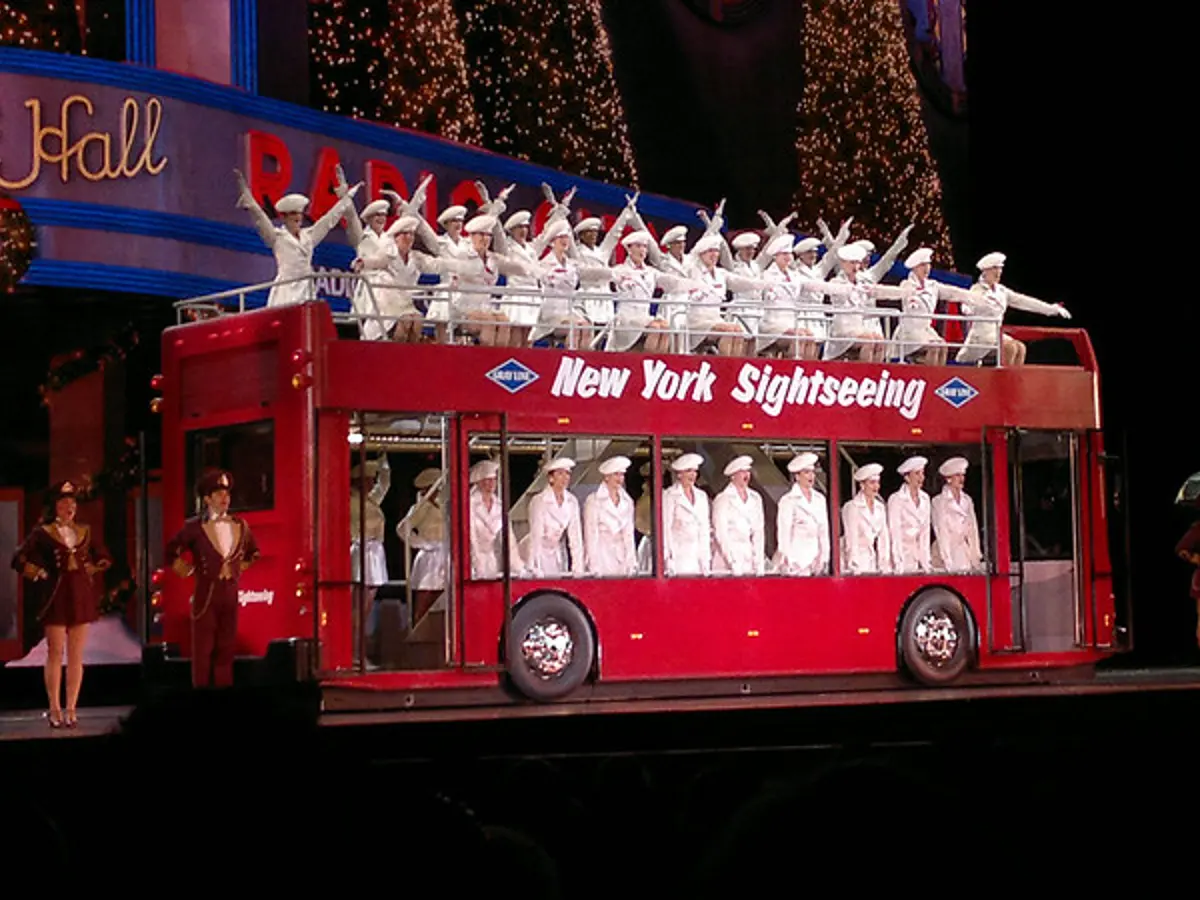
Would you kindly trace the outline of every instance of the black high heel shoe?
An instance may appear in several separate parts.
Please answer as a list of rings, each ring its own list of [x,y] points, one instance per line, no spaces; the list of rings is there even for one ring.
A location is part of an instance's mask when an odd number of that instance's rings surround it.
[[[47,712],[47,719],[48,723],[51,728],[58,728],[63,727],[64,722],[62,716],[61,711],[57,712],[51,710]]]
[[[68,728],[73,728],[77,727],[78,723],[76,711],[71,709],[65,711],[64,720],[63,724]]]

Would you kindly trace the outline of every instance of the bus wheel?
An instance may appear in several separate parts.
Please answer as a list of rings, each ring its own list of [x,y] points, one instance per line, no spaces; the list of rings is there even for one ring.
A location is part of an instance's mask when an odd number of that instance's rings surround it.
[[[580,608],[564,597],[554,594],[541,594],[526,601],[514,614],[507,642],[506,665],[513,684],[524,695],[535,700],[551,700],[561,698],[575,690],[586,680],[591,669],[594,652],[594,640],[589,621]]]
[[[966,611],[958,598],[946,589],[931,589],[920,594],[909,606],[901,623],[899,639],[901,657],[906,668],[917,680],[930,685],[944,684],[958,677],[968,666],[971,656],[971,633]]]

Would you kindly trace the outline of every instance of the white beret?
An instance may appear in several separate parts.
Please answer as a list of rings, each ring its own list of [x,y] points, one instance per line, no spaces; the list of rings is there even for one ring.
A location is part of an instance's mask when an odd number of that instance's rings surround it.
[[[938,470],[941,475],[947,477],[954,475],[965,474],[968,468],[968,461],[962,457],[953,457],[943,462]]]
[[[467,234],[490,233],[495,227],[497,223],[496,217],[489,215],[477,215],[465,224],[464,230]]]
[[[920,265],[927,264],[931,264],[933,252],[931,248],[922,247],[910,254],[904,263],[905,267],[911,270]]]
[[[648,231],[642,230],[637,230],[628,234],[621,240],[621,244],[626,247],[634,245],[644,245],[648,246],[652,241],[652,237]]]
[[[423,489],[431,486],[437,481],[441,474],[441,469],[431,467],[422,470],[414,480],[414,486],[418,489]]]
[[[767,249],[768,256],[773,256],[783,253],[792,253],[793,249],[794,239],[792,235],[786,233],[780,235],[773,239]]]
[[[495,461],[489,460],[483,460],[473,465],[469,472],[469,480],[472,485],[486,479],[496,477],[499,470],[499,465]]]
[[[848,246],[844,246],[838,249],[838,258],[845,261],[860,262],[866,258],[867,253],[862,247],[856,244],[853,244]]]
[[[601,463],[598,468],[600,474],[605,475],[620,473],[624,473],[631,466],[631,460],[624,456],[615,456]]]
[[[863,239],[855,242],[851,245],[860,247],[868,254],[873,253],[876,249],[874,244],[870,240]]]
[[[298,212],[303,212],[308,206],[310,201],[304,194],[294,193],[283,196],[275,205],[275,208],[278,213],[282,214]]]
[[[574,229],[575,233],[578,234],[587,230],[598,230],[602,227],[602,223],[600,219],[596,217],[588,217],[579,222]]]
[[[664,234],[661,240],[661,245],[664,246],[680,241],[685,241],[687,237],[687,230],[685,226],[680,225],[676,225],[667,230]]]
[[[414,216],[402,216],[395,221],[386,231],[387,234],[393,236],[400,233],[416,232],[420,221]]]
[[[547,242],[558,237],[567,236],[571,235],[571,229],[569,223],[563,219],[558,219],[551,223],[544,231],[542,236]]]
[[[559,470],[565,470],[569,471],[574,468],[575,464],[573,459],[566,457],[561,457],[551,461],[546,465],[544,471],[548,473]]]
[[[735,458],[724,468],[724,475],[729,476],[741,471],[752,471],[753,465],[753,461],[751,457],[743,455]]]
[[[854,480],[860,482],[879,477],[882,472],[882,465],[875,463],[870,463],[854,471]]]
[[[444,224],[450,221],[458,219],[464,219],[467,211],[465,207],[460,205],[452,205],[446,209],[439,215],[437,220],[439,224]]]
[[[364,221],[372,215],[381,214],[387,214],[390,209],[390,205],[388,201],[384,199],[380,199],[370,203],[362,210],[361,217]]]
[[[693,248],[693,253],[697,256],[709,251],[720,249],[724,239],[717,235],[710,235],[701,238]]]
[[[815,250],[819,248],[822,244],[821,240],[813,237],[803,239],[796,244],[793,249],[794,253],[798,254]]]
[[[913,456],[903,461],[897,469],[898,474],[905,475],[913,471],[922,470],[927,466],[928,462],[927,458],[920,456]]]
[[[693,453],[685,453],[671,463],[671,467],[673,471],[678,472],[693,470],[698,470],[703,463],[703,459],[699,454]]]
[[[788,464],[788,471],[793,473],[802,471],[808,469],[815,469],[818,462],[818,457],[815,453],[805,452],[794,457]]]
[[[531,213],[525,209],[514,213],[508,218],[504,224],[504,228],[506,231],[522,225],[529,225],[531,222]]]
[[[980,270],[984,270],[995,267],[1002,267],[1006,259],[1006,255],[998,252],[993,252],[984,256],[978,261],[977,266]]]
[[[757,247],[761,242],[761,238],[756,232],[748,231],[740,234],[735,237],[732,242],[733,249],[740,249],[748,247]]]

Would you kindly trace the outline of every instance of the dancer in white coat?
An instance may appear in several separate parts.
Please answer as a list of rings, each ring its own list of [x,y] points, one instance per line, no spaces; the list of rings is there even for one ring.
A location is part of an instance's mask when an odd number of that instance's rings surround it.
[[[928,460],[920,455],[907,458],[896,470],[904,478],[905,484],[889,497],[887,504],[888,522],[893,568],[897,574],[926,573],[932,572],[930,531],[931,523],[931,497],[922,489]]]
[[[859,492],[842,506],[842,569],[845,574],[869,574],[890,573],[892,566],[886,507],[879,495],[882,466],[876,463],[869,463],[856,470],[853,477],[860,486]]]
[[[834,310],[830,331],[830,338],[826,341],[823,355],[826,360],[839,358],[856,347],[861,361],[882,362],[886,355],[887,348],[879,316],[866,314],[876,309],[875,299],[883,298],[904,300],[911,292],[911,288],[898,288],[880,285],[858,277],[867,254],[861,245],[853,244],[837,250],[842,269],[838,275],[822,287],[831,297]]]
[[[693,250],[697,261],[688,273],[689,277],[702,283],[703,287],[689,292],[686,325],[688,332],[688,349],[694,352],[702,346],[711,343],[716,343],[720,355],[727,356],[743,355],[749,331],[744,325],[724,319],[722,312],[729,290],[747,292],[765,290],[768,282],[734,274],[716,265],[724,239],[716,234],[703,237]]]
[[[823,295],[811,293],[805,286],[811,281],[793,270],[793,238],[789,233],[773,239],[767,251],[772,261],[761,277],[769,285],[762,293],[762,304],[764,312],[759,328],[756,350],[761,355],[777,353],[789,358],[816,359],[818,346],[815,339],[814,330],[810,325],[811,317],[823,314],[804,311],[800,307],[822,304]]]
[[[970,302],[971,297],[968,291],[938,282],[928,277],[932,267],[933,249],[922,247],[910,254],[904,263],[911,273],[902,285],[912,287],[912,294],[904,301],[903,308],[906,315],[901,318],[893,335],[894,347],[890,355],[903,361],[916,354],[920,354],[920,361],[926,365],[945,366],[948,351],[945,340],[933,326],[932,316],[936,313],[939,301]]]
[[[529,501],[528,514],[530,528],[527,540],[528,548],[524,555],[528,575],[535,578],[551,578],[569,575],[580,576],[584,574],[585,551],[583,543],[579,502],[568,489],[575,462],[570,458],[562,457],[549,463],[546,467],[547,487]]]
[[[576,349],[586,345],[590,332],[589,321],[583,311],[584,304],[575,295],[585,283],[593,287],[607,284],[612,275],[611,269],[584,261],[577,262],[571,255],[572,238],[569,224],[564,220],[559,220],[548,226],[545,232],[550,251],[539,265],[540,277],[544,292],[538,324],[530,334],[530,341],[534,342],[548,336],[564,339],[568,349]]]
[[[627,224],[630,220],[630,209],[628,204],[608,230],[603,240],[598,239],[603,226],[602,220],[596,217],[589,217],[579,222],[574,229],[575,241],[571,254],[585,267],[609,267],[615,250]],[[615,314],[615,299],[599,296],[583,299],[584,312],[589,321],[601,327],[607,324]],[[599,286],[590,292],[600,294]],[[629,204],[637,202],[635,197]]]
[[[635,534],[635,503],[624,487],[625,473],[632,462],[625,456],[616,456],[602,462],[598,468],[603,480],[598,489],[586,498],[583,513],[583,525],[585,556],[585,572],[595,576],[624,577],[636,575],[638,567]]]
[[[748,456],[738,456],[725,467],[724,474],[730,478],[729,485],[714,498],[712,515],[715,546],[713,557],[713,572],[745,576],[765,574],[765,523],[763,502],[760,494],[748,486],[752,476],[753,460]]]
[[[1000,253],[989,253],[979,260],[980,278],[970,291],[970,300],[962,305],[967,316],[986,316],[988,320],[972,322],[964,345],[957,353],[956,360],[961,363],[973,363],[985,359],[995,350],[1005,312],[1009,306],[1022,310],[1070,319],[1070,313],[1060,304],[1052,304],[1012,291],[1000,283],[1006,256]],[[1007,366],[1023,365],[1026,355],[1025,343],[1003,334],[1002,339],[1002,365]]]
[[[441,470],[435,468],[427,468],[418,474],[413,483],[418,492],[418,499],[397,526],[396,533],[407,546],[418,548],[410,572],[411,585],[414,592],[413,622],[419,621],[434,604],[446,585],[449,557],[449,546],[445,523],[445,510],[441,503],[443,482]]]
[[[537,292],[540,287],[539,279],[531,275],[506,275],[506,285],[510,288],[532,288],[531,294],[509,294],[499,307],[507,316],[511,324],[510,335],[510,346],[523,346],[527,344],[530,331],[537,323],[540,311],[541,299]],[[545,232],[530,242],[531,214],[527,209],[512,214],[504,224],[508,256],[524,262],[530,271],[536,271],[546,245]]]
[[[938,470],[945,482],[942,490],[932,501],[932,527],[935,540],[931,552],[933,565],[938,571],[957,572],[974,572],[982,569],[982,557],[979,530],[972,499],[963,488],[969,461],[962,457],[954,457],[942,463]]]
[[[469,547],[471,566],[471,578],[477,580],[494,580],[502,577],[503,563],[501,536],[503,529],[503,512],[500,498],[497,492],[499,465],[490,459],[473,464],[469,472],[470,489],[469,500]],[[509,565],[512,577],[519,577],[523,566],[510,525],[509,533]]]
[[[618,297],[615,323],[607,338],[605,350],[628,351],[641,344],[647,353],[665,353],[669,346],[668,322],[661,316],[655,317],[651,312],[654,290],[660,287],[665,293],[680,292],[701,287],[700,283],[692,279],[671,274],[647,264],[646,259],[653,240],[649,232],[638,230],[630,233],[621,241],[627,252],[626,261],[611,270]]]
[[[830,558],[830,542],[828,509],[826,497],[815,488],[816,468],[819,459],[815,453],[806,452],[798,455],[789,462],[788,469],[794,480],[792,487],[779,501],[777,513],[777,548],[775,558],[775,570],[783,575],[812,576],[828,574]]]
[[[706,493],[696,486],[699,468],[704,461],[698,454],[688,453],[680,456],[670,465],[676,482],[663,493],[663,538],[664,564],[667,576],[708,575],[712,571],[712,531],[709,499]]]
[[[313,275],[312,259],[315,249],[343,217],[354,212],[353,197],[362,186],[361,182],[353,187],[310,227],[302,227],[304,213],[309,205],[309,199],[301,194],[289,194],[280,199],[274,206],[282,221],[282,226],[275,227],[252,194],[242,172],[234,170],[239,186],[238,206],[249,211],[262,240],[271,250],[276,260],[277,272],[267,302],[270,307],[303,302],[315,298],[314,283],[310,280],[279,283]]]

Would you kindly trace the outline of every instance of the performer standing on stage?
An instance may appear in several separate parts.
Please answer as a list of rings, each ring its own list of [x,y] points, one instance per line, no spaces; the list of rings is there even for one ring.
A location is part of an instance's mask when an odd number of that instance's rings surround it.
[[[69,480],[54,486],[47,495],[47,510],[42,523],[32,531],[14,555],[11,565],[29,582],[38,620],[44,624],[47,648],[44,677],[49,702],[48,721],[52,728],[77,725],[76,708],[83,677],[83,654],[88,624],[98,619],[98,603],[92,576],[112,566],[109,555],[93,543],[90,527],[76,522],[77,489]],[[60,702],[64,645],[67,655],[66,711],[64,715]]]
[[[259,557],[259,551],[248,524],[240,517],[229,514],[233,478],[230,473],[222,471],[206,475],[199,481],[198,492],[206,507],[201,515],[188,520],[167,546],[166,561],[182,578],[196,576],[192,605],[192,665],[193,687],[232,687],[239,609],[238,598],[240,577]],[[184,560],[184,553],[191,555],[191,565]]]
[[[250,212],[260,236],[273,253],[277,264],[276,284],[272,288],[268,297],[268,307],[303,302],[313,297],[313,282],[304,280],[292,281],[313,275],[312,259],[315,248],[345,215],[354,215],[353,197],[362,186],[361,182],[348,190],[327,213],[309,227],[302,227],[304,212],[309,204],[308,198],[301,194],[288,194],[275,203],[275,210],[280,215],[283,225],[275,227],[251,192],[242,173],[235,169],[240,191],[238,205]]]

